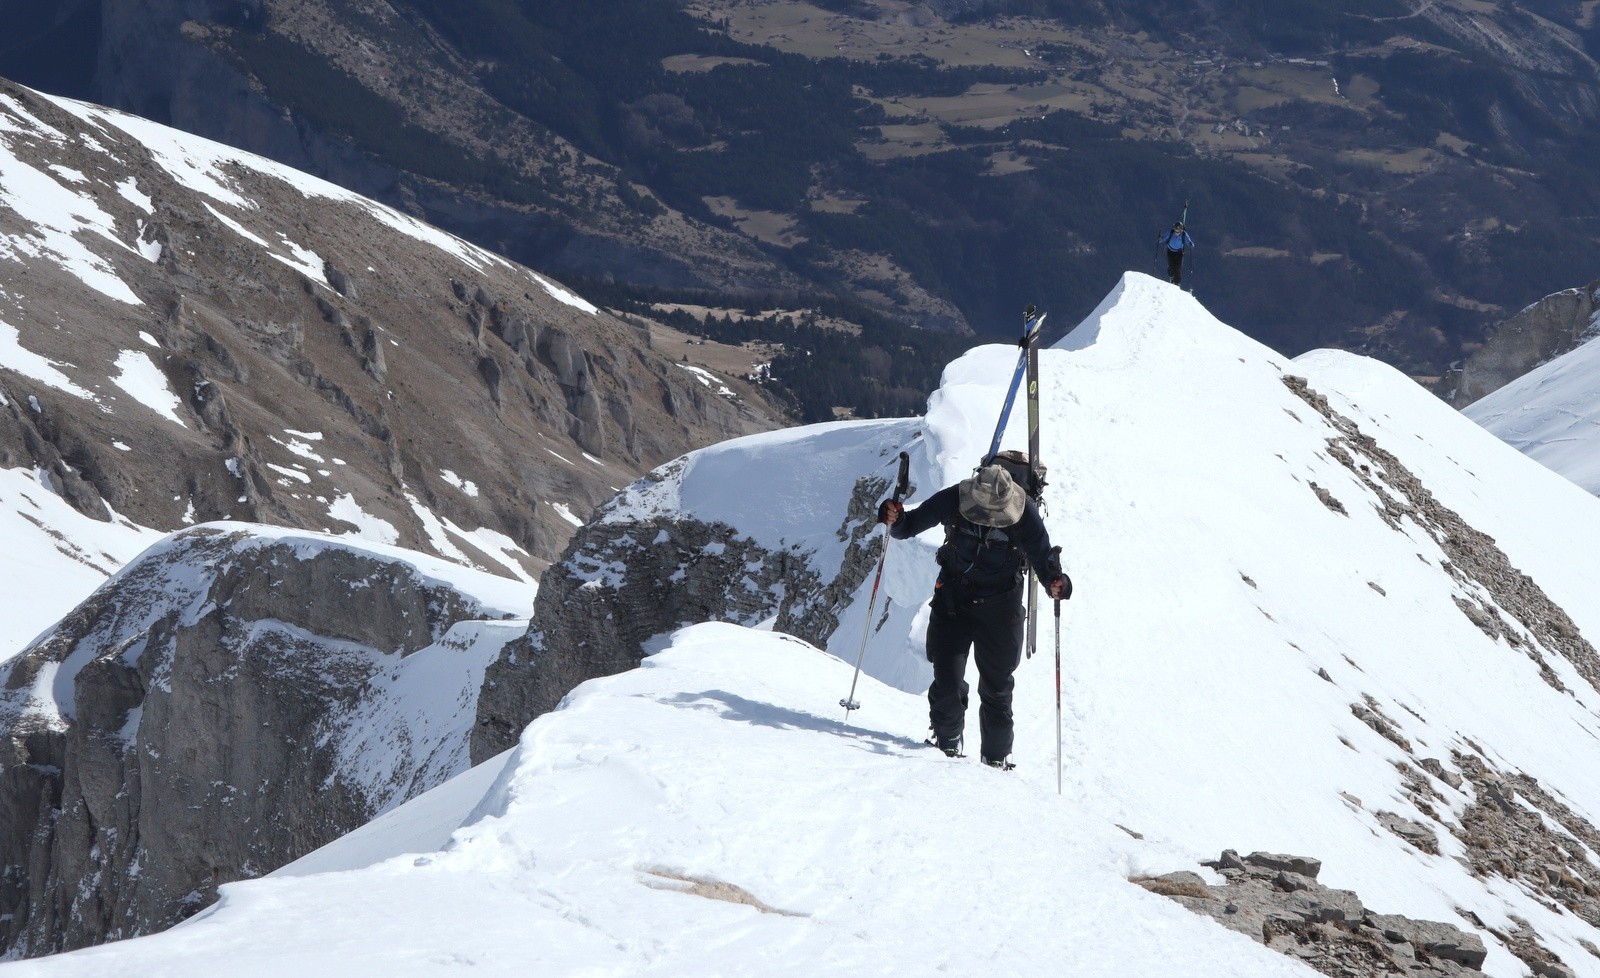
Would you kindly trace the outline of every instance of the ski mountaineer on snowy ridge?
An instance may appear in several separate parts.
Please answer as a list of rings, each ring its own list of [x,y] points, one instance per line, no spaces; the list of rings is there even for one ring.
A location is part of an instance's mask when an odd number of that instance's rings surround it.
[[[878,509],[878,521],[888,524],[890,536],[906,540],[942,523],[947,537],[937,556],[939,568],[926,638],[926,654],[935,671],[928,693],[933,744],[950,756],[961,756],[969,684],[964,679],[969,651],[974,651],[979,676],[981,755],[987,765],[1009,769],[1013,738],[1014,673],[1020,663],[1024,635],[1023,584],[1026,559],[1055,600],[1070,598],[1072,587],[1053,548],[1037,507],[1003,465],[991,460],[974,477],[939,491],[910,511],[895,499],[885,500]]]
[[[1160,239],[1166,250],[1168,278],[1170,283],[1181,286],[1183,262],[1186,252],[1194,247],[1194,241],[1187,231],[1184,223],[1180,221],[1174,223],[1171,231],[1164,233]]]

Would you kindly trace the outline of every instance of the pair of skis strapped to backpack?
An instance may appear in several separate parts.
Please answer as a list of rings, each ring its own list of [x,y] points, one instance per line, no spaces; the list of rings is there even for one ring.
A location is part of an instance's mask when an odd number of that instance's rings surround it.
[[[1030,468],[1037,469],[1039,423],[1037,346],[1046,314],[1037,312],[1034,306],[1030,305],[1025,308],[1022,336],[1018,344],[1020,348],[1017,365],[1011,380],[989,448],[982,461],[986,464],[1000,454],[1000,445],[1018,392],[1025,377],[1028,382],[1029,450]],[[1042,473],[1030,472],[1029,495],[1038,500],[1042,492],[1043,484]]]
[[[1040,461],[1040,426],[1038,344],[1046,314],[1038,312],[1032,304],[1024,309],[1024,320],[1018,360],[989,448],[981,463],[987,465],[1001,457],[1000,446],[1019,389],[1026,378],[1028,465],[1026,489],[1029,496],[1042,506],[1045,470]],[[1033,568],[1027,568],[1026,655],[1031,658],[1037,647],[1037,603]]]
[[[1045,471],[1040,456],[1040,423],[1038,345],[1044,314],[1038,314],[1030,304],[1025,310],[1022,346],[1027,379],[1029,494],[1042,506]],[[1058,796],[1063,790],[1063,762],[1061,664],[1061,598],[1054,598],[1055,717]],[[1031,658],[1037,647],[1037,596],[1032,566],[1027,573],[1026,655]],[[1014,396],[1016,381],[1013,377],[1013,387],[1008,397],[985,463],[996,457]],[[1061,547],[1052,547],[1052,554],[1059,555]]]

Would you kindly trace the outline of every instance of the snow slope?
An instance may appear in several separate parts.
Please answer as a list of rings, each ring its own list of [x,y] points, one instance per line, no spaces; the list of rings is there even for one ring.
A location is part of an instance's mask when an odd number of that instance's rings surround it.
[[[752,974],[1057,974],[1150,975],[1288,975],[1301,973],[1289,962],[1120,879],[1147,859],[1139,843],[1107,823],[1080,825],[1071,833],[1047,830],[1073,808],[1031,782],[932,755],[903,733],[920,722],[916,699],[878,688],[869,691],[880,706],[870,728],[844,728],[826,709],[849,670],[838,660],[783,638],[726,625],[703,625],[680,633],[673,647],[636,672],[587,684],[560,711],[533,724],[494,785],[476,798],[475,822],[443,853],[395,858],[357,871],[295,876],[298,864],[270,879],[228,888],[217,909],[160,936],[12,966],[17,974],[259,974],[434,975],[457,969],[495,975]],[[770,911],[687,892],[698,878],[708,891],[760,900]]]
[[[115,571],[163,535],[117,516],[105,523],[82,515],[56,493],[46,473],[21,469],[0,469],[0,541],[4,541],[4,554],[0,558],[0,620],[6,623],[0,631],[0,664],[13,657],[40,633],[74,608]]]
[[[1600,495],[1600,342],[1594,339],[1545,364],[1468,406],[1463,413],[1509,444],[1595,495]],[[1600,316],[1596,317],[1590,331],[1600,339]]]
[[[1510,932],[1519,918],[1579,975],[1599,975],[1598,932],[1517,867],[1474,875],[1465,863],[1483,857],[1462,825],[1486,798],[1472,779],[1456,787],[1419,773],[1425,758],[1446,773],[1478,767],[1535,778],[1551,802],[1518,796],[1537,829],[1569,839],[1570,872],[1594,880],[1599,860],[1585,842],[1600,816],[1600,698],[1587,637],[1600,631],[1600,502],[1520,455],[1389,368],[1348,355],[1316,352],[1291,363],[1216,321],[1186,293],[1130,273],[1092,316],[1042,357],[1043,452],[1051,470],[1047,523],[1078,588],[1063,610],[1065,793],[1056,796],[1052,619],[1043,620],[1041,653],[1019,669],[1017,771],[1007,775],[923,750],[925,665],[917,661],[937,533],[892,546],[885,583],[890,609],[873,635],[857,714],[840,722],[869,583],[831,640],[832,657],[781,636],[712,623],[684,630],[638,671],[586,684],[530,727],[499,771],[473,771],[267,880],[227,887],[217,908],[167,934],[14,966],[18,974],[353,974],[431,974],[472,964],[483,974],[822,974],[1306,975],[1303,967],[1127,882],[1128,876],[1190,867],[1226,847],[1295,853],[1323,859],[1322,882],[1351,889],[1373,910]],[[992,345],[953,362],[924,419],[753,436],[692,454],[648,496],[767,539],[816,540],[814,561],[834,561],[820,541],[836,529],[849,485],[820,484],[885,468],[898,446],[912,452],[916,500],[966,475],[987,442],[1015,351]],[[1383,812],[1430,826],[1442,853],[1426,854],[1383,826]],[[1483,928],[1491,976],[1527,974],[1504,942]],[[779,913],[704,897],[744,891]],[[1331,414],[1284,382],[1304,376]],[[1005,443],[1023,444],[1020,416]]]

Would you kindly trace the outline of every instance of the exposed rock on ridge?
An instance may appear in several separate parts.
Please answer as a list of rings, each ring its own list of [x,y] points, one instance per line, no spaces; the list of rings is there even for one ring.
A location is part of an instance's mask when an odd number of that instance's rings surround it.
[[[1374,978],[1394,974],[1425,976],[1466,976],[1480,974],[1487,952],[1482,939],[1451,924],[1371,912],[1352,891],[1329,888],[1315,880],[1322,866],[1317,859],[1258,852],[1242,857],[1230,849],[1208,864],[1225,878],[1221,886],[1208,885],[1199,874],[1185,871],[1134,879],[1144,888],[1172,899],[1190,909],[1304,963],[1323,974],[1345,978]]]
[[[867,577],[884,544],[880,535],[870,546],[855,545],[874,528],[873,510],[889,484],[876,476],[857,480],[838,528],[838,537],[849,544],[837,573],[825,581],[800,549],[772,551],[724,524],[703,522],[683,513],[608,521],[605,513],[621,508],[621,496],[574,536],[566,554],[543,575],[529,633],[506,647],[485,677],[472,744],[474,763],[511,747],[529,721],[554,708],[568,692],[586,680],[634,668],[646,653],[651,639],[698,621],[722,621],[753,625],[772,618],[775,629],[823,647],[838,624],[838,612]],[[647,477],[655,483],[674,478],[684,464],[681,459]]]
[[[127,568],[0,672],[0,955],[40,955],[161,930],[209,905],[220,883],[262,875],[363,824],[377,813],[464,770],[472,701],[490,656],[525,625],[497,621],[503,614],[407,561],[312,537],[215,524],[176,535]],[[385,692],[416,662],[460,685],[453,697],[466,705],[461,717],[407,718]]]
[[[1449,560],[1444,569],[1461,586],[1454,603],[1480,630],[1523,652],[1538,666],[1542,678],[1558,691],[1566,687],[1544,656],[1551,653],[1565,658],[1590,685],[1600,691],[1600,654],[1581,633],[1566,611],[1553,601],[1534,580],[1515,567],[1493,539],[1466,522],[1460,515],[1443,504],[1396,457],[1360,431],[1358,425],[1333,410],[1324,396],[1309,388],[1302,377],[1285,376],[1284,384],[1342,433],[1328,440],[1328,452],[1371,490],[1377,512],[1396,532],[1404,532],[1405,523],[1421,527],[1439,546]]]
[[[1440,382],[1439,392],[1456,408],[1464,408],[1545,363],[1568,352],[1600,333],[1600,278],[1580,289],[1570,289],[1552,294],[1532,304],[1498,326],[1484,345]]]

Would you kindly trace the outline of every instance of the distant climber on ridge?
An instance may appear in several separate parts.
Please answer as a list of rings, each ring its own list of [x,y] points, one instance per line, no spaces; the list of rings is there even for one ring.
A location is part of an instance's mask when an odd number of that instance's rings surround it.
[[[1186,251],[1194,247],[1194,241],[1187,231],[1183,221],[1174,222],[1171,230],[1163,234],[1159,239],[1166,251],[1168,280],[1172,284],[1182,286],[1182,267]]]
[[[936,555],[940,566],[926,637],[926,654],[935,671],[928,693],[933,744],[950,756],[961,756],[969,684],[964,679],[969,651],[974,651],[979,676],[981,755],[987,765],[1009,770],[1013,738],[1012,697],[1024,639],[1023,584],[1025,558],[1055,600],[1071,597],[1071,581],[1062,570],[1036,505],[1002,465],[991,459],[974,477],[941,490],[910,511],[896,500],[884,500],[877,514],[894,538],[907,539],[942,523],[946,529],[945,542]]]

